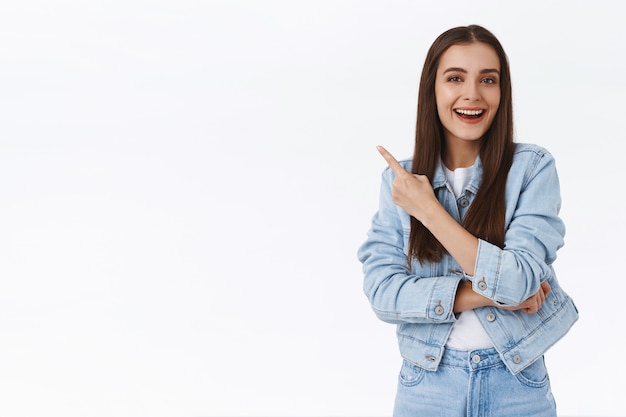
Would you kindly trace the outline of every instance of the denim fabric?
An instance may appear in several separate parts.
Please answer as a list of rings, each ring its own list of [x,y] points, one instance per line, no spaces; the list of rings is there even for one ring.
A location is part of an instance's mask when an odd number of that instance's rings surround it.
[[[363,264],[364,290],[376,315],[382,320],[396,325],[401,355],[410,362],[430,371],[437,370],[443,356],[446,342],[455,318],[453,307],[457,287],[462,280],[472,280],[474,290],[501,305],[516,306],[537,292],[542,281],[548,281],[552,289],[539,311],[535,315],[503,310],[496,307],[485,307],[474,310],[508,369],[516,374],[537,360],[568,331],[579,316],[572,300],[560,286],[552,266],[558,249],[564,244],[565,227],[558,215],[561,203],[558,177],[553,157],[544,148],[528,144],[516,144],[514,158],[508,177],[505,197],[506,219],[505,249],[500,248],[484,240],[479,240],[474,276],[467,276],[451,256],[447,255],[438,263],[407,263],[410,216],[393,202],[390,195],[395,173],[388,168],[383,172],[379,209],[374,216],[367,240],[358,250],[358,258]],[[482,176],[482,163],[478,157],[472,177],[460,196],[455,198],[440,166],[432,179],[435,195],[448,212],[460,223],[469,208],[480,185]],[[411,170],[411,160],[400,162],[406,169]]]
[[[429,372],[405,360],[401,368],[393,417],[413,417],[417,416],[432,417],[517,417],[525,416],[544,417],[556,417],[556,405],[552,395],[548,375],[542,356],[515,376],[506,367],[496,349],[487,349],[471,351],[462,351],[446,349],[437,372]]]

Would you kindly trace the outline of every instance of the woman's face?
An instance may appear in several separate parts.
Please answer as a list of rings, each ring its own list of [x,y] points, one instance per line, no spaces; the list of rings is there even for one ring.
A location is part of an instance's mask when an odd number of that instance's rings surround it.
[[[501,91],[500,86],[500,62],[498,56],[492,47],[483,43],[476,43],[453,45],[444,52],[440,59],[435,82],[435,92],[438,114],[444,129],[445,140],[448,146],[452,147],[463,142],[471,141],[478,147],[481,139],[491,125],[499,107]]]

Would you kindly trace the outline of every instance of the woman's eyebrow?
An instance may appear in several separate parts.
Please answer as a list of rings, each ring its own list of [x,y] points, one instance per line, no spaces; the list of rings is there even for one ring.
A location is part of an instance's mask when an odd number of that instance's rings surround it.
[[[468,73],[466,72],[468,71],[463,68],[459,67],[450,67],[443,71],[443,75],[449,72],[455,72]],[[489,69],[484,69],[479,72],[482,74],[491,73],[495,73],[499,74],[501,72],[497,69],[493,68],[487,68]]]
[[[445,74],[449,72],[456,72],[467,73],[467,70],[463,69],[465,68],[455,67],[450,67],[443,71],[443,74]]]

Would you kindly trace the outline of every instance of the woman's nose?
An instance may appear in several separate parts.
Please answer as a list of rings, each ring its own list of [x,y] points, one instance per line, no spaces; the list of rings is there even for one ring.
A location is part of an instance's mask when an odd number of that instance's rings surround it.
[[[466,82],[464,86],[465,87],[463,93],[463,99],[471,101],[479,101],[480,99],[480,93],[478,87],[475,83],[470,82]]]

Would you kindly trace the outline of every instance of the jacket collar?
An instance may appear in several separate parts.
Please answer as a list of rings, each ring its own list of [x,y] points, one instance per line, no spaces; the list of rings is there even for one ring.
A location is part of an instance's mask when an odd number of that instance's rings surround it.
[[[482,176],[483,170],[481,161],[480,156],[477,156],[474,165],[474,169],[471,176],[470,180],[464,189],[476,195],[482,181]],[[447,179],[443,169],[443,163],[440,159],[440,163],[436,167],[432,182],[434,190],[442,187],[446,187]]]

